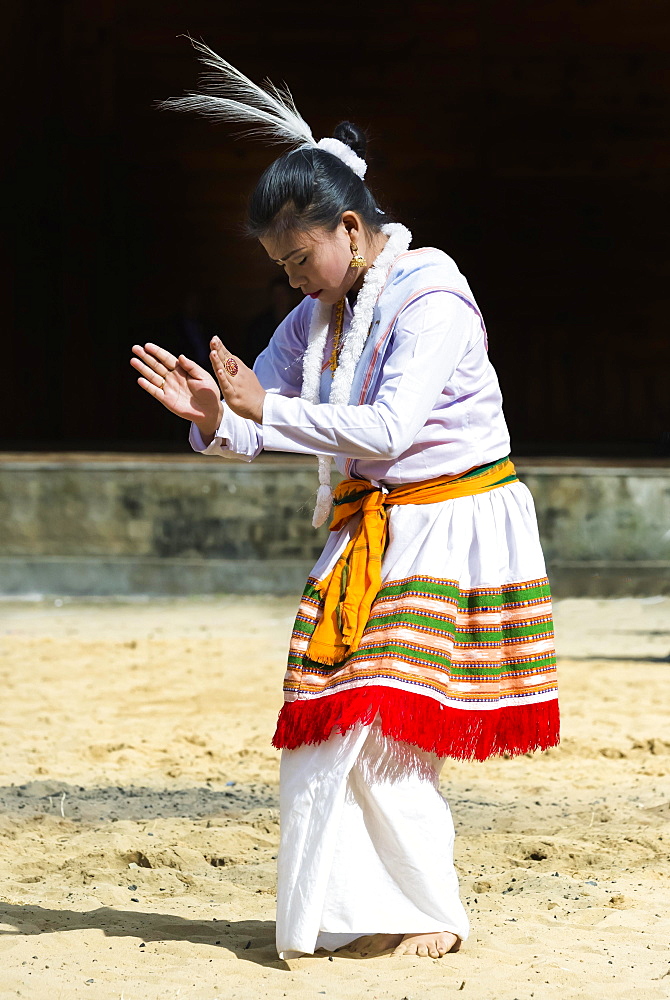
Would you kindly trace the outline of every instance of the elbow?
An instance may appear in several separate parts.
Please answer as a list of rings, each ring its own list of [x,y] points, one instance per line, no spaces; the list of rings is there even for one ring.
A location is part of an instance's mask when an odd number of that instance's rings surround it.
[[[413,428],[403,427],[399,419],[394,416],[392,419],[383,420],[378,450],[376,452],[376,457],[389,461],[395,461],[405,453],[411,445],[414,439],[414,433]]]
[[[375,457],[386,461],[395,462],[406,450],[406,448],[402,442],[395,440],[390,440],[387,445],[379,448],[375,453]]]

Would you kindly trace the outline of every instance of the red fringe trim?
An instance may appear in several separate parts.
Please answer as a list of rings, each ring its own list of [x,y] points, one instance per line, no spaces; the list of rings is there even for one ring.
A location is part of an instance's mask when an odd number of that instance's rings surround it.
[[[555,746],[559,741],[559,711],[557,699],[490,710],[456,709],[444,706],[431,697],[382,686],[369,686],[316,698],[286,702],[281,710],[272,743],[277,748],[294,749],[305,744],[317,744],[327,739],[333,731],[343,734],[359,722],[369,725],[379,713],[384,735],[406,742],[442,757],[483,760],[493,755],[507,754],[515,755]]]

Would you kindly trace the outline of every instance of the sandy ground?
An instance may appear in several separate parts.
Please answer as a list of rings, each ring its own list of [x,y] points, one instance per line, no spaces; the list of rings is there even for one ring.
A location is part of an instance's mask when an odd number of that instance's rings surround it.
[[[561,748],[532,756],[446,766],[443,784],[457,823],[457,862],[474,930],[462,952],[442,959],[316,957],[281,963],[274,952],[274,870],[278,836],[277,803],[278,755],[269,745],[279,701],[285,648],[296,602],[280,598],[121,602],[3,603],[0,607],[0,664],[4,692],[0,724],[0,997],[113,1000],[255,1000],[266,997],[415,1000],[456,995],[475,1000],[528,1000],[532,998],[664,998],[670,996],[670,731],[667,708],[670,691],[670,599],[557,602],[556,613],[561,666],[564,737]]]

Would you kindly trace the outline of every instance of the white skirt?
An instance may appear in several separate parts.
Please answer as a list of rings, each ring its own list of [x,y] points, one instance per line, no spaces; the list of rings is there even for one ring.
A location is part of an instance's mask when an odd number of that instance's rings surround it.
[[[357,724],[344,735],[333,734],[322,743],[282,751],[280,786],[281,840],[278,859],[277,950],[282,959],[313,953],[321,947],[332,951],[364,935],[379,933],[401,934],[449,931],[465,941],[469,931],[469,921],[459,897],[458,882],[453,863],[454,827],[449,807],[437,788],[443,759],[409,745],[384,738],[377,718],[372,725]]]
[[[318,583],[325,579],[346,546],[361,516],[356,515],[339,532],[332,532],[306,586],[293,631],[284,685],[285,701],[273,742],[276,747],[292,749],[319,741],[358,722],[369,723],[379,712],[385,734],[445,757],[484,759],[494,753],[523,753],[557,744],[559,724],[551,599],[532,498],[524,484],[516,482],[487,492],[426,505],[401,505],[389,507],[389,539],[382,563],[382,580],[358,649],[334,669],[309,659],[309,642],[324,609]]]

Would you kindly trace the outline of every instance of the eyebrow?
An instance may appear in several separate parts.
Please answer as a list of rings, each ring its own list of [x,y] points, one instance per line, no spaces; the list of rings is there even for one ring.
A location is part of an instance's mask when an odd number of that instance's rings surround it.
[[[306,249],[306,247],[300,247],[295,249],[283,257],[279,259],[272,259],[274,262],[279,264],[285,262],[288,258],[301,251]]]

